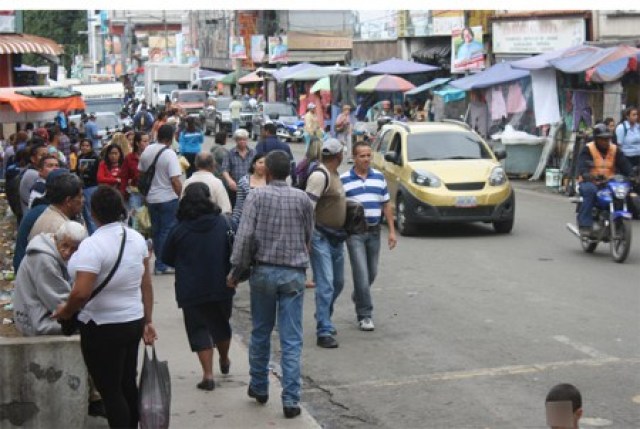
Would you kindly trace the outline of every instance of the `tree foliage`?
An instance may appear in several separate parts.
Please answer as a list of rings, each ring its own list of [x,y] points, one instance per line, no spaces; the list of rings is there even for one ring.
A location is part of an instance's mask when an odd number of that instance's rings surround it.
[[[64,53],[61,57],[61,63],[69,72],[74,59],[74,55],[82,54],[87,52],[87,36],[82,34],[78,34],[78,31],[87,31],[87,12],[83,10],[26,10],[23,12],[24,22],[24,33],[36,35],[48,38],[53,40],[64,47]],[[46,63],[41,57],[32,55],[27,58],[26,55],[23,61],[34,65]]]

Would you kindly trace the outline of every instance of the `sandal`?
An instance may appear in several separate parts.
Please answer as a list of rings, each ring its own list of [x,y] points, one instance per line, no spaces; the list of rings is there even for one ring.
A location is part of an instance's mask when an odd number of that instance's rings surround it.
[[[225,375],[229,374],[231,362],[229,360],[225,365],[220,359],[219,364],[220,368],[220,372]]]

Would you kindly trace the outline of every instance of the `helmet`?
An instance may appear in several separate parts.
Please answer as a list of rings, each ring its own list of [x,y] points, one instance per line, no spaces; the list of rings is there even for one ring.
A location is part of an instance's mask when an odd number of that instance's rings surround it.
[[[594,139],[599,138],[607,139],[612,137],[611,133],[605,124],[601,123],[597,124],[593,127],[593,135]]]

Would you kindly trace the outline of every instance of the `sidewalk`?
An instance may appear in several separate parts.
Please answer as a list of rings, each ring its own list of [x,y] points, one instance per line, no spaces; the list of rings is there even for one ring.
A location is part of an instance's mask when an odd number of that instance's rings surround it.
[[[153,276],[154,296],[154,322],[159,338],[156,343],[156,349],[159,360],[168,360],[172,385],[171,428],[207,429],[213,426],[228,428],[321,428],[303,406],[301,415],[293,419],[285,419],[282,410],[280,381],[273,375],[270,376],[270,385],[269,400],[266,405],[261,405],[247,395],[249,380],[248,349],[235,334],[232,341],[230,351],[231,368],[229,375],[223,375],[219,372],[217,351],[214,352],[214,374],[216,389],[210,393],[197,389],[196,385],[201,379],[201,369],[196,354],[191,352],[186,335],[181,311],[177,307],[175,300],[173,275]],[[106,419],[89,418],[89,428],[107,428]]]

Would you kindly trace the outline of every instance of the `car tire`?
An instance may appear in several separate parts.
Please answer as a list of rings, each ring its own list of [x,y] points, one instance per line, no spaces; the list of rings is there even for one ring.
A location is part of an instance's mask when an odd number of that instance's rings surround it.
[[[405,236],[410,236],[416,234],[416,227],[412,224],[407,221],[406,212],[407,208],[406,203],[402,195],[398,195],[396,199],[396,223],[397,229],[400,235]]]
[[[493,227],[496,233],[503,234],[507,234],[511,232],[513,228],[514,222],[514,218],[511,218],[506,220],[500,221],[494,221],[493,223]]]

